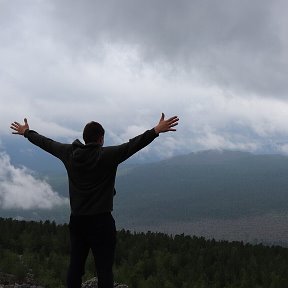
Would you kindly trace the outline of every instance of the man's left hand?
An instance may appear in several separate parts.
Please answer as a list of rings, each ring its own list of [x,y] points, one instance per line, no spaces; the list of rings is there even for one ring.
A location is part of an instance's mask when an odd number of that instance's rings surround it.
[[[28,128],[29,130],[29,125],[27,120],[25,117],[24,122],[24,124],[21,124],[17,122],[16,121],[11,124],[10,128],[15,131],[17,132],[12,132],[12,134],[23,135],[24,135],[24,133]]]

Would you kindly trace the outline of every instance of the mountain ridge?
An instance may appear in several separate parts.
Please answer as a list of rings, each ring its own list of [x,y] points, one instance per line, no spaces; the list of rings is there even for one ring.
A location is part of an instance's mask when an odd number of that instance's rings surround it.
[[[282,239],[288,238],[288,232],[283,234],[281,230],[288,231],[286,224],[288,219],[288,157],[278,154],[255,154],[248,152],[225,150],[207,150],[177,156],[167,159],[138,165],[129,163],[120,165],[117,175],[116,184],[117,193],[114,200],[114,214],[119,227],[125,227],[129,229],[161,229],[161,227],[173,232],[169,227],[175,227],[175,231],[180,232],[176,226],[183,227],[192,235],[196,230],[202,232],[201,225],[211,229],[211,221],[221,229],[225,226],[241,225],[240,230],[245,230],[245,221],[250,221],[249,231],[250,235],[255,230],[253,238],[258,238],[256,231],[260,225],[271,227],[276,237],[278,233],[282,233]],[[59,194],[67,196],[67,177],[57,171],[45,178]],[[31,218],[35,217],[35,213],[44,217],[51,216],[62,220],[56,222],[68,221],[69,209],[60,207],[56,210],[46,211],[31,211]],[[14,211],[17,215],[26,219],[29,212]],[[276,218],[278,222],[274,231],[273,224]],[[228,227],[226,235],[232,229]]]

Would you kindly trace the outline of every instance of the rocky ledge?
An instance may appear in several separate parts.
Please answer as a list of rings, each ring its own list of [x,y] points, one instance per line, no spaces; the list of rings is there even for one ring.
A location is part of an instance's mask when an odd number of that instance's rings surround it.
[[[0,272],[0,288],[45,288],[42,286],[36,285],[33,280],[31,276],[26,279],[25,283],[16,283],[15,277],[14,275],[6,274]],[[96,277],[89,280],[82,284],[82,288],[98,288],[98,282]],[[114,283],[114,287],[117,288],[128,288],[128,286],[126,285],[121,284],[117,283]]]
[[[0,288],[43,288],[45,287],[41,286],[35,284],[33,279],[33,275],[28,273],[25,278],[25,279],[22,284],[17,283],[17,281],[15,275],[4,273],[3,274],[0,270]]]
[[[96,277],[95,277],[91,279],[82,284],[82,288],[98,288],[98,282]],[[121,284],[117,283],[114,283],[114,287],[117,288],[128,288],[128,286],[126,285]]]
[[[0,284],[0,288],[44,288],[43,286],[39,286],[28,284],[20,284],[14,283],[16,284]]]

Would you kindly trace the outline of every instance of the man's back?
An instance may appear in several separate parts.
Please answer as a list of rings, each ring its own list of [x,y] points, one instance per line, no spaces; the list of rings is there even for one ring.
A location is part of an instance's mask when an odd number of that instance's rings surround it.
[[[149,144],[158,136],[154,129],[149,129],[142,134],[129,140],[130,141],[121,145],[104,147],[97,143],[89,143],[85,145],[76,139],[72,144],[63,144],[45,137],[32,130],[26,130],[24,135],[29,141],[58,158],[63,162],[67,171],[69,182],[69,190],[71,213],[74,215],[93,215],[113,211],[113,201],[116,172],[118,165]]]

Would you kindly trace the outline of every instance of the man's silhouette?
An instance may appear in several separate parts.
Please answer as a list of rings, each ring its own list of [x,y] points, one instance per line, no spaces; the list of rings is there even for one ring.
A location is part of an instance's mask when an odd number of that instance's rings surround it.
[[[149,130],[121,145],[113,146],[103,147],[105,132],[101,124],[93,121],[87,124],[83,131],[83,137],[85,144],[81,143],[78,139],[71,144],[64,144],[45,137],[30,129],[26,117],[23,124],[14,121],[10,127],[14,134],[22,135],[32,143],[58,158],[63,162],[67,171],[69,182],[69,192],[71,212],[69,225],[71,249],[70,256],[70,263],[67,276],[67,286],[70,288],[80,288],[83,274],[84,275],[85,264],[90,248],[94,257],[96,270],[98,278],[98,288],[113,288],[113,277],[112,268],[114,260],[114,256],[116,240],[116,230],[114,220],[112,216],[115,179],[118,165],[149,144],[161,133],[171,131],[177,131],[174,127],[178,124],[179,118],[175,116],[165,120],[163,112],[160,121],[153,129]]]

